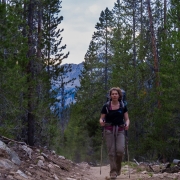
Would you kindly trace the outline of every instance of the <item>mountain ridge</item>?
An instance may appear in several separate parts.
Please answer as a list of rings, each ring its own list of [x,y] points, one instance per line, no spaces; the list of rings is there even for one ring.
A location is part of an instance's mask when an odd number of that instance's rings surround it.
[[[65,102],[65,106],[67,106],[72,103],[75,103],[75,98],[76,88],[79,87],[80,87],[80,81],[79,77],[81,74],[82,69],[83,71],[83,61],[82,63],[76,64],[66,63],[68,64],[65,64],[61,65],[65,67],[71,66],[70,71],[66,72],[63,76],[63,82],[65,82],[64,88],[61,88],[59,92],[58,93],[56,98],[61,102],[56,105],[61,106],[61,103],[63,101]],[[57,81],[56,83],[58,84],[62,83]],[[70,80],[75,79],[72,81]]]

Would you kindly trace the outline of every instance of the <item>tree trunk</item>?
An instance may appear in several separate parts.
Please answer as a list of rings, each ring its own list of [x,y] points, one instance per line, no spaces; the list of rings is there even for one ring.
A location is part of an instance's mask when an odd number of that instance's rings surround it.
[[[34,8],[34,4],[33,0],[30,0],[29,4],[28,5],[28,25],[29,29],[28,36],[28,44],[29,48],[28,53],[29,62],[27,67],[27,71],[28,77],[27,82],[29,86],[28,89],[28,134],[28,144],[32,146],[34,145],[34,123],[33,106],[33,86],[32,82],[34,74],[33,69],[33,64],[34,52],[33,35],[33,24]]]
[[[38,15],[38,41],[37,52],[37,56],[39,60],[41,59],[42,55],[41,51],[42,37],[42,10],[40,2],[39,1]]]
[[[108,36],[107,38],[107,19],[106,22],[106,37],[105,42],[106,40],[105,51],[105,87],[106,93],[108,89],[107,85],[108,77],[107,73],[108,75],[108,69],[107,71],[108,63],[108,52],[107,48],[108,50],[107,43],[108,43],[107,40]]]
[[[166,29],[166,25],[167,17],[167,0],[164,0],[164,29]]]
[[[135,17],[136,13],[135,15],[136,9],[135,10],[136,6],[136,0],[133,0],[133,65],[135,69],[136,67],[136,45],[135,41],[136,31],[135,24],[136,26],[136,21]],[[136,78],[136,74],[135,72],[135,76]]]
[[[150,27],[151,38],[152,48],[154,60],[154,66],[155,76],[156,86],[157,90],[160,84],[159,79],[159,74],[158,59],[157,50],[156,41],[154,29],[153,22],[152,12],[151,9],[150,0],[147,0],[147,5],[149,17]],[[158,108],[160,108],[160,103],[158,99]],[[159,95],[159,90],[158,92],[158,97]]]
[[[1,2],[6,4],[6,0],[1,0],[3,1]]]

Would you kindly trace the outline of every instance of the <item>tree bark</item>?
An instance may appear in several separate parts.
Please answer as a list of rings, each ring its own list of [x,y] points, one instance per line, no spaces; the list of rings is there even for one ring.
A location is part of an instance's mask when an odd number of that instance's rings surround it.
[[[150,0],[147,0],[147,5],[149,17],[150,26],[151,40],[152,45],[152,49],[154,60],[154,68],[155,74],[156,88],[158,88],[160,84],[159,79],[159,74],[158,59],[157,48],[156,43],[156,39],[154,30],[153,21],[152,13],[151,9]],[[158,106],[160,109],[160,103],[158,99]],[[159,91],[158,94],[159,96]]]
[[[166,25],[167,17],[167,0],[164,0],[164,29],[166,29]]]
[[[136,0],[133,0],[133,65],[135,69],[136,67],[136,45],[135,41],[136,33],[136,25],[135,27],[136,23],[136,18],[135,17],[136,13],[135,15],[136,11]]]
[[[108,36],[107,38],[107,30],[108,32],[107,27],[107,19],[106,22],[106,36],[105,43],[106,41],[105,50],[105,87],[106,93],[108,89],[107,85],[108,79],[108,67],[107,69],[108,65],[108,51],[107,42],[108,44],[107,40]]]
[[[30,0],[29,4],[28,5],[28,25],[29,29],[28,36],[28,47],[29,45],[28,54],[29,62],[27,66],[27,71],[28,77],[27,82],[29,86],[28,89],[28,133],[27,131],[28,137],[28,144],[32,146],[34,145],[34,123],[33,106],[33,86],[32,82],[34,74],[33,71],[33,63],[34,53],[33,36],[33,24],[34,8],[34,4],[33,0]]]

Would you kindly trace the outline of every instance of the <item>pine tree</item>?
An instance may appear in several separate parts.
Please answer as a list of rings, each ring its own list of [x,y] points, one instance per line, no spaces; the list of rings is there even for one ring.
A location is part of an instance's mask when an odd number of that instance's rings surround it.
[[[65,132],[66,143],[66,147],[65,151],[68,152],[67,156],[72,159],[79,162],[80,161],[85,160],[89,162],[99,158],[98,153],[100,145],[100,137],[99,139],[100,130],[99,125],[97,119],[99,119],[99,112],[102,105],[104,101],[104,97],[105,91],[102,87],[101,65],[99,62],[99,60],[97,44],[92,40],[90,43],[89,48],[85,56],[85,61],[83,64],[83,70],[81,74],[80,80],[81,86],[77,89],[76,100],[76,104],[72,106],[71,115],[70,121],[67,129]],[[70,153],[68,149],[72,149]],[[71,138],[73,135],[73,139]]]
[[[99,61],[101,62],[102,66],[104,79],[103,81],[104,83],[104,89],[107,91],[109,87],[108,80],[109,82],[109,64],[111,57],[112,51],[111,53],[110,44],[110,40],[112,36],[112,33],[111,33],[113,26],[113,25],[112,21],[113,17],[112,13],[107,7],[104,12],[103,10],[100,15],[99,21],[96,25],[95,27],[97,30],[93,35],[93,40],[97,43],[98,47]]]
[[[26,86],[25,84],[26,80],[25,67],[27,64],[27,60],[26,56],[27,50],[27,39],[23,37],[21,30],[21,25],[23,21],[19,15],[23,9],[14,4],[10,5],[3,2],[0,5],[0,12],[1,16],[0,25],[0,60],[1,58],[0,65],[1,65],[0,70],[0,89],[1,93],[0,98],[0,107],[1,105],[0,116],[1,128],[0,130],[3,135],[16,138],[21,132],[22,126],[22,118],[25,113],[26,115],[26,109],[23,107],[27,104],[23,99],[23,95],[26,91]]]
[[[158,112],[158,116],[159,120],[156,124],[157,128],[161,126],[160,133],[162,135],[158,136],[157,140],[160,139],[161,145],[158,146],[159,151],[160,151],[163,158],[168,158],[172,159],[179,154],[179,150],[178,146],[179,140],[179,129],[177,128],[179,124],[179,103],[178,99],[179,93],[178,88],[179,90],[179,54],[178,56],[179,42],[178,38],[179,36],[179,29],[180,25],[179,20],[179,15],[180,5],[179,1],[172,1],[171,7],[169,10],[167,17],[167,22],[165,18],[161,29],[159,41],[160,66],[161,92],[161,97],[160,101],[162,101],[160,111]],[[165,15],[162,17],[166,17]],[[163,11],[166,12],[166,10]],[[168,138],[167,136],[168,133]]]
[[[38,1],[31,0],[25,1],[9,1],[6,5],[4,2],[0,3],[1,14],[0,27],[1,28],[0,35],[1,40],[0,45],[0,58],[4,61],[1,61],[1,82],[0,87],[2,96],[0,116],[1,117],[0,121],[4,124],[1,129],[2,135],[14,136],[14,138],[23,140],[32,145],[35,143],[50,146],[54,146],[58,139],[59,133],[58,119],[52,110],[52,106],[57,100],[57,92],[53,91],[53,83],[59,75],[65,73],[63,69],[60,66],[61,62],[68,57],[68,53],[64,54],[63,51],[66,47],[66,45],[61,46],[62,37],[61,36],[62,30],[57,29],[64,17],[60,16],[61,1],[46,1],[48,0]]]

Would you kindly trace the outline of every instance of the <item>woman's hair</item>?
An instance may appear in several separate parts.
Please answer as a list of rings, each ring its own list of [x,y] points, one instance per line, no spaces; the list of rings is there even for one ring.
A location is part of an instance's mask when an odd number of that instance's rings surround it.
[[[112,90],[113,91],[117,91],[119,95],[119,100],[123,99],[122,98],[122,92],[120,88],[118,87],[112,87],[109,91],[109,96],[111,97]]]

